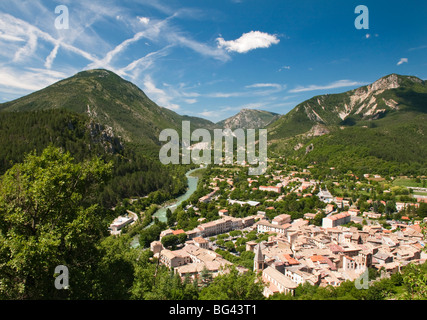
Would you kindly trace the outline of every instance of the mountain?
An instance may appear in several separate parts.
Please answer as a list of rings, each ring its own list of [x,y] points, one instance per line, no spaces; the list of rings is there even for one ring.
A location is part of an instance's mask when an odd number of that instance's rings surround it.
[[[351,126],[360,121],[373,120],[379,119],[397,113],[411,111],[425,113],[427,108],[425,103],[427,94],[427,83],[419,78],[412,76],[403,76],[395,74],[391,74],[380,79],[369,85],[339,94],[329,94],[316,96],[298,105],[287,114],[283,116],[269,126],[269,134],[272,139],[279,138],[285,138],[308,132],[308,131],[317,127],[321,127],[335,125]]]
[[[200,128],[212,129],[218,127],[213,123],[204,119],[180,115],[166,108],[159,107],[144,94],[138,87],[109,71],[103,69],[84,71],[41,90],[10,102],[0,104],[0,175],[16,163],[22,162],[27,154],[34,151],[39,155],[49,144],[71,153],[76,161],[86,160],[96,156],[113,164],[112,178],[99,194],[100,202],[106,207],[112,207],[125,198],[142,197],[154,192],[158,201],[168,200],[182,194],[186,188],[185,172],[190,168],[186,166],[165,166],[160,163],[158,156],[160,145],[158,138],[161,130],[168,128],[181,132],[182,121],[191,121],[191,129]]]
[[[0,111],[32,111],[63,108],[69,111],[88,115],[94,122],[102,125],[108,131],[125,142],[130,142],[154,148],[159,146],[158,138],[162,129],[169,128],[180,131],[182,121],[187,120],[191,121],[192,129],[201,127],[210,129],[216,127],[212,122],[199,118],[180,115],[166,108],[160,107],[148,98],[143,91],[130,82],[123,79],[114,73],[103,69],[82,71],[71,77],[58,82],[46,88],[10,102],[0,104]]]
[[[231,117],[221,121],[216,124],[222,128],[228,128],[232,130],[239,128],[246,129],[257,129],[264,128],[277,119],[281,116],[278,114],[266,111],[251,109],[242,109],[239,113]]]
[[[427,132],[427,82],[416,77],[391,74],[380,79],[371,84],[344,93],[316,96],[298,105],[287,114],[268,126],[270,150],[286,157],[309,163],[315,163],[345,171],[374,172],[386,174],[416,173],[427,172],[427,140],[425,136]]]

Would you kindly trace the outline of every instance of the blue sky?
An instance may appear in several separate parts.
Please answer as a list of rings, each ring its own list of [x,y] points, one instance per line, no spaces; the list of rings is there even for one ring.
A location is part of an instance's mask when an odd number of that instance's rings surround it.
[[[1,0],[0,8],[0,102],[9,101],[40,89],[83,70],[97,68],[108,69],[133,82],[160,106],[169,108],[180,114],[203,117],[216,122],[235,114],[244,108],[253,108],[285,114],[299,103],[316,95],[343,92],[372,82],[390,73],[414,75],[427,80],[427,1],[370,1],[332,0],[328,1],[310,0],[293,1],[221,0],[169,0],[101,1],[65,0],[57,1],[29,0]],[[358,15],[354,9],[359,5],[365,5],[369,10],[369,29],[357,29],[354,22]],[[55,8],[60,5],[67,6],[69,17],[69,29],[58,29],[54,24],[62,12],[55,14]]]

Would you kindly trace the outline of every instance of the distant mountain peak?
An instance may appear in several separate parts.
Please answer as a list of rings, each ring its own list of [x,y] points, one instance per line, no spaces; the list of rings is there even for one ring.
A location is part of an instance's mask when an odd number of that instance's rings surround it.
[[[232,130],[239,128],[246,129],[258,129],[267,127],[271,123],[276,120],[280,117],[280,115],[272,112],[254,109],[244,108],[240,110],[240,112],[233,116],[221,121],[216,124],[224,128],[228,128]]]

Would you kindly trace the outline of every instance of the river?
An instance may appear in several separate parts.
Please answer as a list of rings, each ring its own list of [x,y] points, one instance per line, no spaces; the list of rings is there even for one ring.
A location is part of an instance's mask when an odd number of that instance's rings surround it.
[[[197,168],[189,171],[186,174],[188,186],[186,193],[178,197],[173,204],[161,208],[153,214],[153,220],[156,216],[161,222],[167,222],[166,213],[167,209],[170,209],[173,213],[177,207],[178,206],[184,201],[186,200],[196,191],[198,182],[198,177],[189,176],[192,175],[190,174],[198,170],[203,169],[201,168]],[[154,223],[153,221],[150,225]]]
[[[190,198],[191,195],[196,191],[198,183],[199,178],[190,175],[196,171],[204,168],[203,166],[202,168],[198,168],[190,170],[186,172],[188,187],[187,191],[182,195],[175,199],[175,201],[171,204],[163,207],[156,211],[153,215],[153,219],[158,218],[162,222],[167,222],[166,212],[169,208],[173,213],[177,207],[184,201]],[[132,241],[131,244],[132,247],[135,248],[139,246],[139,235],[136,235]],[[154,221],[147,226],[147,228],[154,224]]]

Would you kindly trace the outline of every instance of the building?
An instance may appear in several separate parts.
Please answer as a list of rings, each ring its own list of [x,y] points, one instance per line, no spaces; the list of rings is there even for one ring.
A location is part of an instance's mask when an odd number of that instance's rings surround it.
[[[164,249],[162,244],[161,241],[152,241],[150,245],[150,249],[153,253],[155,255],[159,253]]]
[[[304,218],[310,220],[315,218],[316,214],[312,213],[306,213],[305,215],[304,213]]]
[[[262,252],[261,245],[261,243],[259,243],[256,247],[255,251],[254,262],[254,271],[257,272],[262,271],[264,268],[264,256]]]
[[[296,286],[300,284],[304,284],[306,282],[311,283],[309,284],[314,285],[318,284],[319,280],[319,276],[313,274],[310,269],[304,266],[303,266],[297,265],[299,266],[292,266],[285,268],[285,272],[284,275],[293,282]],[[323,261],[323,256],[322,259]]]
[[[262,274],[262,278],[266,285],[263,292],[263,295],[268,298],[271,295],[278,293],[292,294],[293,296],[297,284],[291,280],[282,273],[273,267],[270,266],[263,270]]]
[[[160,262],[166,266],[172,269],[189,263],[191,262],[191,258],[189,254],[184,250],[183,249],[179,250],[172,251],[167,249],[165,249],[160,252]]]
[[[113,235],[117,235],[121,233],[121,229],[127,225],[128,225],[134,222],[134,219],[133,219],[129,217],[119,216],[114,220],[110,226],[110,233]]]
[[[334,198],[331,193],[327,190],[321,190],[317,195],[321,201],[325,202],[326,203],[330,203],[334,201]]]
[[[223,218],[202,224],[197,227],[200,231],[200,236],[203,237],[213,236],[219,234],[242,228],[243,222],[241,218],[236,218],[227,216],[223,216]],[[247,222],[249,223],[249,219]]]
[[[291,222],[291,216],[288,214],[282,214],[273,218],[272,223],[274,225],[283,225]]]
[[[257,232],[263,232],[261,233],[267,232],[271,232],[281,234],[286,234],[286,230],[291,227],[291,224],[290,223],[284,224],[273,224],[265,220],[261,220],[256,223],[257,228]]]
[[[228,199],[228,203],[231,205],[235,204],[236,203],[240,205],[241,206],[243,206],[247,204],[251,206],[257,206],[261,203],[257,201],[243,201]]]
[[[164,236],[173,235],[178,235],[186,232],[182,229],[176,230],[169,229],[165,229],[167,230],[163,230],[160,234],[160,241]]]
[[[212,200],[213,197],[219,189],[218,187],[215,187],[213,191],[208,194],[204,196],[199,199],[199,202],[208,203]]]
[[[221,216],[228,215],[228,210],[226,209],[222,209],[218,211],[218,214]]]
[[[349,223],[351,219],[351,214],[347,212],[343,212],[338,214],[323,218],[322,221],[322,227],[325,228],[333,228],[338,226],[341,225]]]
[[[192,240],[194,244],[195,245],[200,248],[207,249],[209,248],[209,241],[201,237],[196,237],[192,239]]]
[[[260,186],[259,189],[261,191],[273,192],[277,193],[281,193],[282,191],[280,186]]]

